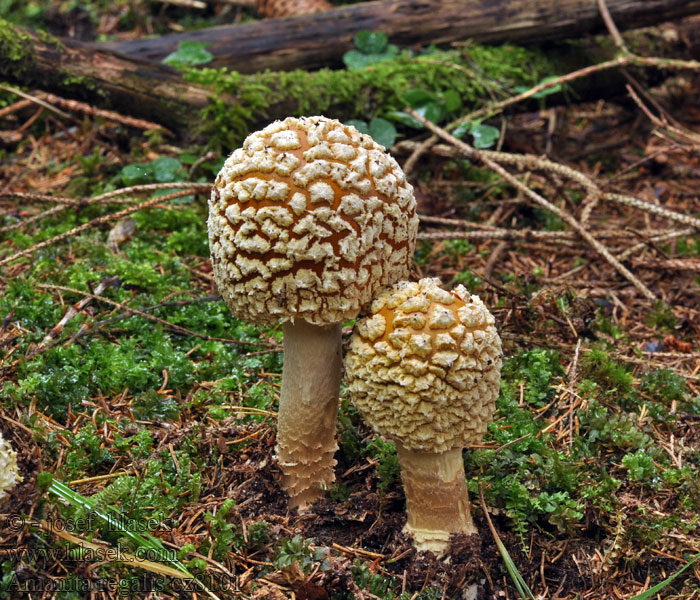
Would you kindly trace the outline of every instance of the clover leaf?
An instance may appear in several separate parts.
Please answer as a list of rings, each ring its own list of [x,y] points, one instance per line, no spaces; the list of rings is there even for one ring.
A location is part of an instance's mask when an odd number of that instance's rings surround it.
[[[188,41],[181,41],[178,45],[178,50],[168,55],[162,62],[179,69],[186,67],[196,66],[208,63],[214,58],[212,54],[205,49],[209,44],[204,42]]]
[[[388,37],[383,32],[360,31],[355,37],[355,44],[356,48],[345,53],[343,57],[343,60],[348,69],[355,70],[361,69],[381,61],[394,58],[398,52],[398,47],[392,44],[388,44]]]

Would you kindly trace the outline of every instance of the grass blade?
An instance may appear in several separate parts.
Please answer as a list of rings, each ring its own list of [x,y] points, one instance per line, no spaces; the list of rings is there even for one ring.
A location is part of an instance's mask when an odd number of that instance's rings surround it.
[[[700,553],[698,553],[681,568],[661,582],[642,593],[633,597],[629,600],[648,600],[654,597],[658,593],[699,560],[700,560]]]
[[[490,530],[510,576],[519,595],[522,600],[537,600],[525,581],[497,533],[488,513],[485,503],[481,486],[479,484],[479,494],[480,502]]]
[[[173,564],[178,572],[184,577],[195,581],[212,600],[221,600],[192,574],[180,560],[173,556],[173,553],[164,547],[161,540],[147,533],[144,535],[134,532],[123,526],[123,522],[107,512],[96,507],[94,501],[87,497],[80,494],[56,479],[52,479],[48,491],[75,507],[91,512],[108,524],[113,531],[117,531],[126,537],[138,548],[152,551],[157,556]],[[110,507],[115,514],[120,515],[116,508]]]

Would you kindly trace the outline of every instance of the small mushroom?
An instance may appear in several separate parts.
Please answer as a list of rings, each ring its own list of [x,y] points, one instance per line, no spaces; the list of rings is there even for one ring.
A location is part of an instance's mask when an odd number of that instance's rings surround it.
[[[406,498],[408,519],[404,531],[412,536],[418,549],[444,554],[452,534],[472,534],[477,532],[471,517],[461,449],[481,440],[492,417],[500,386],[501,344],[492,316],[480,299],[460,285],[450,292],[440,289],[440,279],[428,278],[416,282],[400,282],[378,296],[371,306],[371,314],[357,322],[346,358],[346,375],[350,397],[368,423],[380,434],[395,441]]]
[[[226,304],[237,318],[264,325],[284,321],[284,360],[277,433],[277,456],[284,475],[282,486],[289,493],[291,507],[307,508],[334,479],[335,428],[341,367],[340,335],[342,321],[355,318],[379,291],[407,276],[413,253],[418,222],[413,192],[397,162],[369,137],[337,121],[318,116],[280,120],[251,135],[227,160],[217,177],[211,194],[208,227],[214,279]]]

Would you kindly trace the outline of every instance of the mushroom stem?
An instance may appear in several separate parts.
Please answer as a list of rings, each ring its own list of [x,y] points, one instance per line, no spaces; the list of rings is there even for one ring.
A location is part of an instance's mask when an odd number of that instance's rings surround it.
[[[341,325],[317,326],[298,318],[294,323],[286,322],[284,326],[284,354],[283,373],[278,416],[276,453],[283,473],[282,486],[290,497],[290,507],[304,511],[334,480],[335,452],[337,448],[335,437],[341,369]]]
[[[465,473],[461,449],[456,449],[441,453],[418,452],[407,448],[397,441],[396,445],[406,499],[408,519],[404,532],[413,537],[416,547],[420,550],[429,550],[438,555],[443,555],[448,549],[450,535],[455,534],[465,534],[469,535],[477,533],[470,512]]]

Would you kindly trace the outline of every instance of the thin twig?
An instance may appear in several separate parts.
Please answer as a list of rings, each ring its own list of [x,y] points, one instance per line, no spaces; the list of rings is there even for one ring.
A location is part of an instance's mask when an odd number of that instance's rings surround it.
[[[697,147],[700,143],[700,137],[695,133],[681,129],[668,123],[666,118],[661,119],[653,115],[629,84],[625,87],[633,100],[646,116],[659,128],[666,131],[673,136],[680,138],[680,140]]]
[[[103,202],[114,198],[120,196],[137,193],[167,189],[176,189],[187,188],[191,193],[202,192],[207,192],[211,190],[212,184],[208,183],[178,182],[160,183],[144,184],[122,188],[109,192],[104,193],[93,198],[94,200]]]
[[[0,233],[4,233],[22,228],[40,220],[59,213],[66,209],[66,205],[58,205],[41,212],[33,216],[13,224],[1,227],[0,228]]]
[[[75,100],[63,98],[49,93],[44,92],[36,96],[52,104],[58,105],[69,110],[80,112],[93,116],[120,123],[129,127],[146,130],[161,130],[169,134],[173,134],[163,126],[149,121],[119,114],[115,112],[96,108],[86,103]]]
[[[530,198],[557,216],[563,221],[567,223],[616,269],[620,273],[632,283],[648,300],[656,301],[656,297],[641,281],[613,256],[607,248],[597,240],[568,212],[554,205],[522,183],[491,158],[489,155],[502,153],[488,153],[479,151],[451,135],[446,131],[424,118],[414,110],[407,108],[407,112],[417,119],[427,128],[459,149],[469,158],[477,160],[496,173]],[[572,169],[565,168],[566,170],[573,171]]]
[[[694,228],[700,231],[700,219],[696,218],[689,214],[681,214],[666,208],[649,203],[634,197],[624,195],[615,193],[605,193],[602,197],[604,200],[628,206],[631,206],[652,214],[672,220]]]
[[[630,54],[629,50],[626,45],[610,13],[605,0],[598,0],[598,5],[601,15],[610,34],[615,44],[622,53],[626,54]]]
[[[666,241],[675,238],[691,235],[694,230],[689,228],[679,231],[670,232],[666,234],[654,236],[646,240],[628,248],[623,252],[618,255],[618,260],[623,261],[627,259],[638,251],[646,247],[651,243]]]
[[[655,260],[643,259],[636,259],[632,262],[641,268],[661,270],[662,271],[685,271],[693,273],[700,273],[700,261],[688,259],[659,259]]]
[[[208,5],[200,0],[157,0],[165,4],[170,4],[175,6],[179,6],[187,8],[205,9]]]
[[[72,335],[69,341],[73,341],[85,335],[94,333],[104,326],[124,319],[129,318],[129,314],[120,314],[93,323],[88,326],[83,325],[80,329]],[[141,308],[141,312],[149,312],[163,307],[180,306],[202,302],[217,302],[221,300],[221,297],[217,295],[208,295],[203,297],[193,299],[168,302],[164,302],[154,305]],[[250,342],[251,345],[257,345],[257,342]]]
[[[17,111],[28,107],[34,105],[33,101],[28,99],[23,99],[1,109],[0,110],[0,118],[3,118]]]
[[[544,231],[528,229],[503,229],[497,228],[484,230],[475,226],[474,229],[453,231],[425,232],[418,233],[417,240],[454,240],[458,239],[475,240],[496,240],[533,242],[540,241],[556,243],[581,239],[578,234],[568,231]],[[608,239],[619,240],[633,238],[639,238],[640,233],[634,231],[613,229],[596,231],[596,237],[600,239]],[[692,233],[692,228],[680,231],[665,231],[661,234],[652,237],[647,241],[662,241]],[[618,256],[618,260],[623,260],[629,256],[627,254]],[[644,241],[640,246],[645,246],[648,242]],[[649,235],[650,231],[644,234]]]
[[[568,414],[569,416],[568,425],[569,452],[573,445],[573,427],[575,416],[573,412],[574,408],[575,392],[577,382],[578,372],[577,370],[581,347],[582,339],[578,337],[573,359],[570,365],[570,369],[568,375],[568,389],[570,397],[570,404]]]
[[[677,368],[657,360],[651,360],[655,358],[688,359],[695,359],[700,353],[692,353],[684,354],[680,353],[642,352],[646,357],[630,356],[620,351],[611,351],[611,356],[624,362],[634,364],[648,370],[650,368],[666,368],[671,370],[689,381],[700,382],[700,376],[684,372]],[[555,347],[566,352],[575,352],[575,345],[563,342],[555,341],[550,337],[544,338],[505,331],[500,331],[501,340],[507,340],[536,347],[540,346]],[[583,347],[579,351],[586,353],[592,352],[595,348]],[[639,352],[638,348],[630,346],[630,351]]]
[[[43,107],[50,111],[55,113],[64,118],[71,120],[75,120],[75,118],[71,115],[62,111],[49,103],[37,97],[12,87],[0,84],[0,89],[17,95]]]
[[[0,193],[0,198],[12,198],[37,202],[55,202],[61,205],[53,207],[26,219],[0,228],[1,233],[23,228],[42,219],[61,213],[71,207],[81,208],[102,203],[124,203],[124,200],[115,200],[117,196],[133,193],[140,193],[162,189],[178,189],[184,187],[195,193],[199,191],[208,191],[212,185],[205,183],[176,182],[170,183],[147,184],[120,189],[91,198],[79,199],[73,199],[42,194],[11,192]]]
[[[181,197],[192,194],[192,189],[185,190],[150,199],[141,203],[122,210],[118,212],[96,218],[86,223],[35,245],[29,248],[16,253],[4,259],[0,260],[0,267],[5,265],[19,258],[30,256],[39,250],[52,245],[89,229],[109,222],[118,220],[124,217],[144,209]]]
[[[20,192],[4,191],[0,193],[0,199],[12,199],[31,202],[34,203],[48,203],[65,204],[71,206],[76,206],[84,203],[86,199],[77,199],[65,197],[55,196],[48,194],[42,194],[27,192]]]
[[[483,150],[478,152],[499,163],[511,164],[530,170],[550,171],[580,184],[589,194],[594,196],[599,193],[602,200],[634,207],[649,213],[669,219],[700,230],[700,219],[688,214],[683,214],[645,201],[634,197],[621,194],[601,191],[598,185],[594,180],[582,173],[572,168],[535,155],[523,154],[523,155]],[[430,150],[445,156],[458,156],[461,151],[457,148],[436,143]],[[416,142],[404,141],[396,145],[397,149],[413,150],[422,145]]]
[[[110,201],[113,202],[116,197],[165,189],[191,189],[193,193],[210,191],[212,186],[210,183],[180,182],[169,182],[167,183],[157,183],[136,185],[118,189],[90,198],[72,198],[42,194],[23,192],[16,192],[6,191],[0,192],[0,199],[15,199],[33,202],[52,203],[66,204],[72,206],[85,206],[90,204]]]
[[[90,296],[84,296],[81,300],[72,305],[66,312],[59,322],[53,327],[36,348],[27,353],[27,358],[43,352],[48,348],[49,343],[60,335],[68,322],[78,314],[94,299]],[[98,284],[94,291],[94,295],[98,296],[109,287],[115,284],[118,278],[113,276],[106,278]]]
[[[596,65],[592,65],[536,85],[524,92],[474,111],[448,124],[444,129],[451,130],[463,123],[482,118],[489,118],[497,115],[508,107],[533,97],[539,93],[566,83],[612,68],[617,68],[624,65],[626,61],[626,57],[620,57]],[[432,135],[414,149],[412,154],[405,164],[408,170],[412,169],[420,156],[438,140],[440,136]]]
[[[210,341],[215,341],[243,345],[270,345],[263,342],[252,342],[227,338],[221,338],[210,336],[196,332],[147,313],[139,309],[132,308],[125,304],[110,299],[100,295],[91,293],[74,288],[51,284],[38,284],[37,288],[56,290],[72,293],[95,299],[118,308],[163,325],[181,334],[193,336]]]
[[[485,118],[490,118],[500,113],[506,108],[530,98],[541,92],[606,70],[631,66],[646,68],[653,68],[700,71],[700,62],[693,60],[670,59],[654,57],[643,57],[632,54],[622,54],[616,58],[583,68],[541,83],[521,93],[496,103],[488,105],[461,117],[445,126],[446,131],[450,131],[462,123]],[[438,136],[432,135],[415,148],[405,163],[411,170],[422,154],[438,140]]]

